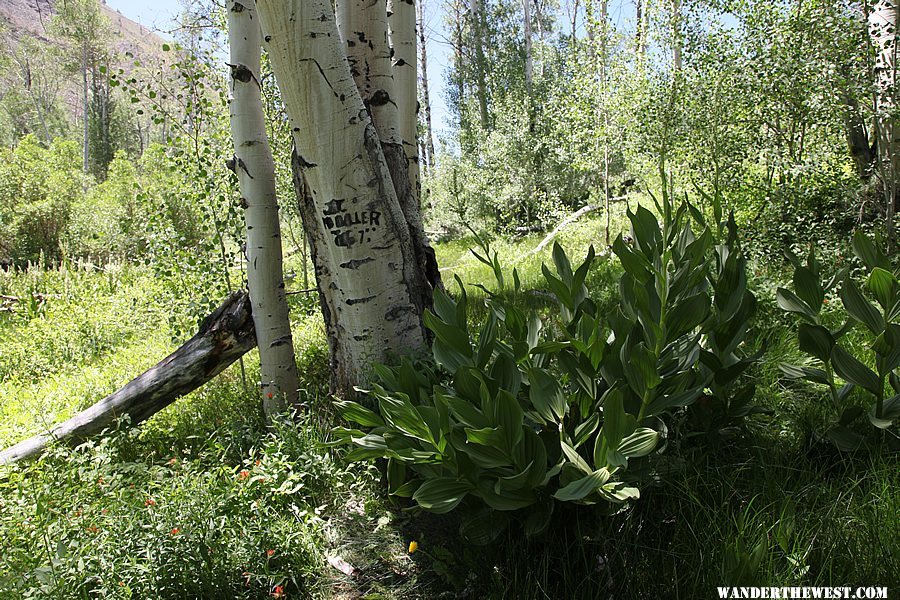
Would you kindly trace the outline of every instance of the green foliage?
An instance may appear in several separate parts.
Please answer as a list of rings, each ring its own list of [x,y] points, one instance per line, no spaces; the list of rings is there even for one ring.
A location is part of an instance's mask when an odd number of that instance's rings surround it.
[[[347,474],[317,448],[309,423],[277,423],[272,433],[259,437],[255,449],[233,464],[222,448],[205,447],[194,456],[189,452],[165,456],[149,453],[134,429],[122,429],[72,451],[58,449],[31,466],[6,470],[0,484],[4,510],[0,519],[0,539],[7,550],[0,561],[0,593],[7,598],[104,596],[109,597],[222,597],[267,598],[279,585],[288,594],[314,592],[320,586],[318,566],[322,561],[324,524],[316,512],[340,501],[340,495],[350,490]]]
[[[0,259],[19,265],[30,263],[45,265],[57,263],[62,257],[61,245],[67,229],[73,204],[81,194],[86,181],[79,168],[79,147],[73,142],[58,140],[45,150],[34,136],[26,136],[13,150],[0,149],[0,238]]]
[[[778,306],[802,319],[797,332],[800,349],[816,361],[822,368],[785,364],[780,366],[787,377],[827,385],[837,420],[825,434],[841,450],[850,451],[860,447],[866,438],[849,427],[862,416],[863,410],[848,401],[854,391],[859,390],[874,400],[867,413],[868,421],[875,427],[888,433],[900,416],[900,288],[897,271],[891,271],[890,261],[880,248],[880,238],[874,241],[858,230],[853,239],[853,250],[863,267],[864,285],[859,285],[848,268],[840,269],[823,284],[820,264],[812,247],[805,265],[790,251],[787,255],[794,267],[794,292],[784,288],[778,288]],[[840,315],[844,323],[836,328],[827,328],[822,309],[837,286],[844,311]],[[861,330],[867,343],[850,346],[841,343],[852,329]],[[835,374],[846,382],[840,389]]]
[[[625,271],[620,281],[620,304],[610,316],[602,316],[584,284],[595,258],[592,247],[583,262],[575,267],[557,243],[552,252],[555,271],[542,267],[545,284],[558,302],[558,315],[546,321],[515,302],[522,289],[517,269],[513,269],[510,289],[498,256],[484,240],[473,256],[491,268],[498,290],[486,289],[488,313],[476,331],[471,331],[467,319],[469,299],[460,278],[458,299],[436,291],[434,309],[426,313],[425,324],[434,333],[433,358],[448,380],[428,366],[405,361],[397,368],[377,367],[379,383],[370,385],[378,413],[348,399],[336,405],[344,418],[368,430],[337,428],[337,437],[354,446],[348,460],[386,459],[390,494],[413,499],[423,509],[440,514],[462,508],[461,535],[476,544],[490,543],[511,522],[519,522],[529,536],[546,530],[557,503],[598,504],[605,513],[614,513],[640,495],[639,488],[652,471],[655,452],[668,435],[667,420],[697,399],[709,384],[713,401],[698,410],[706,427],[720,429],[754,412],[752,385],[734,390],[742,372],[755,361],[739,351],[755,301],[746,288],[745,264],[737,247],[734,221],[729,222],[730,237],[715,249],[718,267],[713,274],[708,267],[713,238],[708,228],[695,237],[686,203],[675,212],[665,203],[663,228],[646,208],[630,213],[632,243],[620,235],[613,246]],[[708,291],[712,280],[715,304]]]

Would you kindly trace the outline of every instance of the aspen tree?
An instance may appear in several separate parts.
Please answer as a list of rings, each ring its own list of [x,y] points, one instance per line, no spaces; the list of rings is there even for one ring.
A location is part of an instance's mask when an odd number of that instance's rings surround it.
[[[345,49],[353,39],[341,40],[331,0],[259,0],[257,4],[265,42],[290,121],[294,144],[293,166],[304,228],[309,241],[330,350],[333,390],[340,394],[350,393],[354,385],[366,385],[373,362],[385,362],[395,355],[424,350],[428,344],[422,315],[431,298],[431,284],[417,257],[411,232],[413,219],[404,213],[386,160],[378,130],[370,112],[374,92],[367,107],[351,71]]]
[[[285,291],[279,213],[276,192],[274,163],[267,136],[259,83],[261,40],[260,28],[253,0],[229,0],[227,7],[230,53],[231,84],[229,97],[230,119],[234,145],[233,167],[238,177],[242,206],[245,210],[247,274],[252,312],[260,358],[260,389],[266,414],[271,415],[298,401],[298,380]]]

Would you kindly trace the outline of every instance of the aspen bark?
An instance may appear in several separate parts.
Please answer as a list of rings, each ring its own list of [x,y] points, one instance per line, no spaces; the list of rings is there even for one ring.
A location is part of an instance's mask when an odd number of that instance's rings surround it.
[[[877,171],[883,183],[886,214],[885,220],[888,248],[892,253],[896,246],[896,234],[894,228],[894,221],[898,200],[898,175],[900,175],[900,131],[895,113],[898,109],[895,89],[897,69],[897,54],[896,35],[898,23],[898,12],[895,0],[878,0],[868,15],[869,36],[875,49],[874,77],[875,91],[877,158]]]
[[[475,56],[474,65],[476,84],[476,92],[479,108],[481,127],[487,131],[490,127],[490,119],[487,96],[486,65],[486,58],[484,52],[484,41],[485,17],[484,13],[483,0],[471,0],[470,15],[473,31],[473,43]]]
[[[391,65],[394,78],[396,94],[396,104],[399,120],[399,132],[408,165],[411,189],[417,201],[421,196],[420,170],[417,137],[418,114],[417,87],[417,67],[416,8],[412,0],[388,0],[387,6],[390,46],[392,58]]]
[[[353,386],[366,384],[373,362],[384,362],[396,355],[422,350],[428,345],[421,316],[431,289],[416,259],[410,229],[397,196],[377,131],[351,72],[330,0],[258,0],[257,6],[268,51],[291,124],[295,147],[293,163],[301,215],[309,242],[331,352],[332,388],[338,394],[352,393]]]
[[[526,92],[530,98],[532,92],[533,78],[532,34],[531,16],[531,0],[523,0],[524,33],[525,55],[525,69],[524,73]]]
[[[351,74],[375,127],[398,201],[409,228],[413,252],[420,272],[424,273],[430,286],[435,285],[438,272],[434,262],[434,253],[425,239],[419,200],[418,150],[416,139],[417,110],[416,93],[415,9],[409,0],[393,0],[393,11],[388,10],[385,0],[339,0],[336,6],[337,27],[344,42]],[[425,286],[419,301],[423,306],[431,306],[431,291]],[[389,17],[393,23],[393,33],[389,27]]]
[[[261,40],[260,27],[253,0],[229,0],[227,7],[230,53],[231,82],[229,100],[230,118],[234,147],[234,170],[238,176],[242,207],[245,211],[247,276],[260,359],[260,390],[266,415],[272,415],[297,402],[299,385],[285,291],[279,212],[276,191],[274,162],[268,140],[259,84]]]
[[[435,152],[433,139],[432,118],[428,77],[427,64],[427,49],[425,29],[424,8],[425,0],[419,0],[417,7],[417,18],[419,41],[419,49],[420,71],[419,76],[421,80],[422,97],[424,104],[424,112],[426,136],[423,146],[425,150],[424,154],[427,168],[434,168],[434,162]]]
[[[85,41],[82,45],[82,54],[81,67],[82,75],[83,129],[82,151],[83,155],[83,173],[89,173],[89,112],[88,89],[88,49]]]
[[[680,73],[682,69],[683,40],[681,18],[681,0],[672,0],[672,20],[673,52],[673,59],[674,69],[676,73]]]

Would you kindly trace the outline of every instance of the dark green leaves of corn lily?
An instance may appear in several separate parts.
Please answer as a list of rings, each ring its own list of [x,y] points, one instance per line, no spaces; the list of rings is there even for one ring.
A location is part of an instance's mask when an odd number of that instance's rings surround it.
[[[618,237],[612,247],[623,268],[618,306],[602,315],[584,282],[597,259],[593,249],[575,266],[560,245],[554,245],[551,264],[541,270],[558,308],[547,319],[523,307],[518,271],[511,271],[512,286],[489,242],[477,236],[476,258],[490,267],[497,283],[493,290],[482,286],[488,311],[479,324],[468,322],[469,297],[461,280],[455,298],[439,290],[424,322],[434,335],[433,363],[406,360],[396,367],[378,367],[377,380],[367,392],[376,405],[370,409],[350,400],[336,403],[344,419],[366,430],[336,428],[336,437],[351,445],[350,460],[387,459],[388,491],[432,512],[462,511],[461,534],[474,543],[488,543],[510,523],[517,522],[531,535],[545,530],[557,503],[597,504],[607,513],[615,512],[637,497],[669,435],[666,423],[673,412],[694,411],[705,433],[725,431],[758,410],[752,403],[754,387],[744,382],[745,370],[757,359],[742,348],[757,302],[746,286],[746,261],[739,247],[733,219],[716,230],[728,233],[719,241],[686,203],[675,212],[668,206],[662,224],[643,206],[630,213],[631,235]]]
[[[857,231],[852,242],[854,253],[863,266],[865,276],[863,286],[851,277],[848,269],[840,270],[824,281],[819,263],[812,249],[804,265],[794,254],[787,254],[794,267],[794,292],[780,287],[777,292],[778,306],[802,319],[797,331],[800,350],[812,357],[815,365],[780,365],[787,378],[804,380],[827,386],[836,419],[825,435],[840,449],[848,451],[858,448],[866,441],[866,436],[851,427],[865,413],[871,425],[879,429],[889,429],[900,417],[900,288],[897,273],[891,271],[890,261],[880,248],[881,242]],[[824,325],[822,312],[828,294],[838,287],[843,325],[831,330]],[[854,327],[869,341],[865,346],[842,344],[841,339]],[[849,401],[854,390],[858,390],[873,401],[868,412],[861,410]],[[837,377],[847,383],[838,388]]]

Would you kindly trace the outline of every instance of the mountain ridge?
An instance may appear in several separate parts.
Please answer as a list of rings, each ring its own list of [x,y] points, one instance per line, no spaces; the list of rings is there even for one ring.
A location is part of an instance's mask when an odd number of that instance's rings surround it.
[[[15,39],[19,39],[23,33],[51,43],[61,43],[48,33],[48,27],[53,16],[55,3],[51,0],[0,0],[0,17],[6,24]],[[123,55],[129,52],[137,56],[158,55],[161,51],[161,47],[166,40],[140,23],[125,16],[120,12],[111,8],[101,0],[100,4],[104,15],[109,21],[113,47],[117,52]]]

